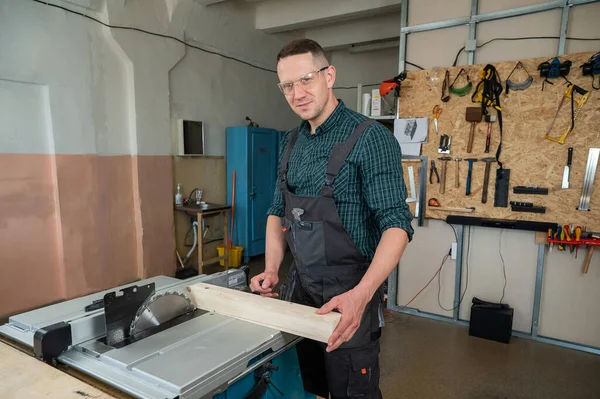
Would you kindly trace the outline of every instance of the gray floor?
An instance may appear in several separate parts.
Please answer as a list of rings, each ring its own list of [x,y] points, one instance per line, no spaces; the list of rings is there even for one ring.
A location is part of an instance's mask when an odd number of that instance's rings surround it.
[[[463,399],[480,398],[492,399],[509,398],[561,398],[600,398],[600,356],[585,353],[521,338],[513,338],[510,344],[504,344],[469,336],[467,327],[393,312],[392,318],[383,329],[381,359],[381,388],[385,399],[417,398],[422,399],[459,398]],[[264,258],[258,257],[250,261],[251,275],[259,274],[264,269]],[[286,275],[291,260],[288,254],[280,271],[280,281]]]

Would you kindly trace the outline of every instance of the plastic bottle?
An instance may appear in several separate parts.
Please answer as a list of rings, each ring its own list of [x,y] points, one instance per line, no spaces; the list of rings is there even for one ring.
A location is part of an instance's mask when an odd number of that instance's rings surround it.
[[[175,205],[178,206],[182,206],[183,204],[183,199],[181,191],[181,184],[177,184],[177,192],[175,196]]]

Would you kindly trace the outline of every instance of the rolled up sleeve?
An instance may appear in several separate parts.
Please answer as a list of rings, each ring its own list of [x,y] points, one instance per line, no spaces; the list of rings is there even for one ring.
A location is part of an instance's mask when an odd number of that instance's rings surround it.
[[[282,138],[280,143],[279,150],[277,168],[277,172],[275,182],[275,186],[271,204],[267,211],[267,216],[272,215],[280,217],[284,217],[284,205],[282,195],[279,184],[280,178],[281,159],[286,145],[289,137],[290,132],[287,132]]]
[[[401,148],[394,136],[383,126],[378,123],[373,125],[364,132],[364,150],[361,155],[361,176],[363,183],[363,194],[381,234],[386,230],[393,227],[403,229],[407,233],[409,241],[413,239],[414,231],[411,224],[413,216],[406,201],[407,191],[403,174]]]

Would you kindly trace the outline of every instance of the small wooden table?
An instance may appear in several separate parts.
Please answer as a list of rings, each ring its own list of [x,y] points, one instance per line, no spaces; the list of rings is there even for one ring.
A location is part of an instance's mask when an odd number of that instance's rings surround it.
[[[227,271],[228,267],[229,252],[228,249],[228,213],[231,208],[231,205],[227,205],[208,203],[200,205],[191,204],[180,206],[175,206],[176,210],[185,212],[189,215],[196,215],[198,222],[198,270],[199,274],[203,274],[203,266],[209,264],[215,263],[224,260],[224,267]],[[223,235],[224,255],[215,257],[207,260],[203,260],[203,240],[202,221],[205,216],[215,215],[221,213],[223,216]]]

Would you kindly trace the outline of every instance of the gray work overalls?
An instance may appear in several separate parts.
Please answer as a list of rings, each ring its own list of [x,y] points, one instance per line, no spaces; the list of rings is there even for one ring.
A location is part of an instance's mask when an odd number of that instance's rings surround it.
[[[366,272],[370,262],[358,249],[341,223],[333,196],[336,178],[349,153],[367,126],[376,121],[370,120],[358,125],[347,140],[334,146],[330,155],[325,181],[319,196],[298,196],[289,191],[287,181],[288,161],[299,132],[298,128],[294,131],[282,156],[280,172],[280,186],[285,206],[285,214],[281,221],[283,230],[294,259],[287,281],[281,288],[281,299],[319,308],[334,297],[350,290],[358,284]],[[325,344],[304,339],[297,347],[306,391],[328,398],[329,390],[334,398],[380,398],[378,360],[381,312],[383,292],[381,287],[366,306],[360,326],[350,341],[344,343],[335,351],[324,354]]]

